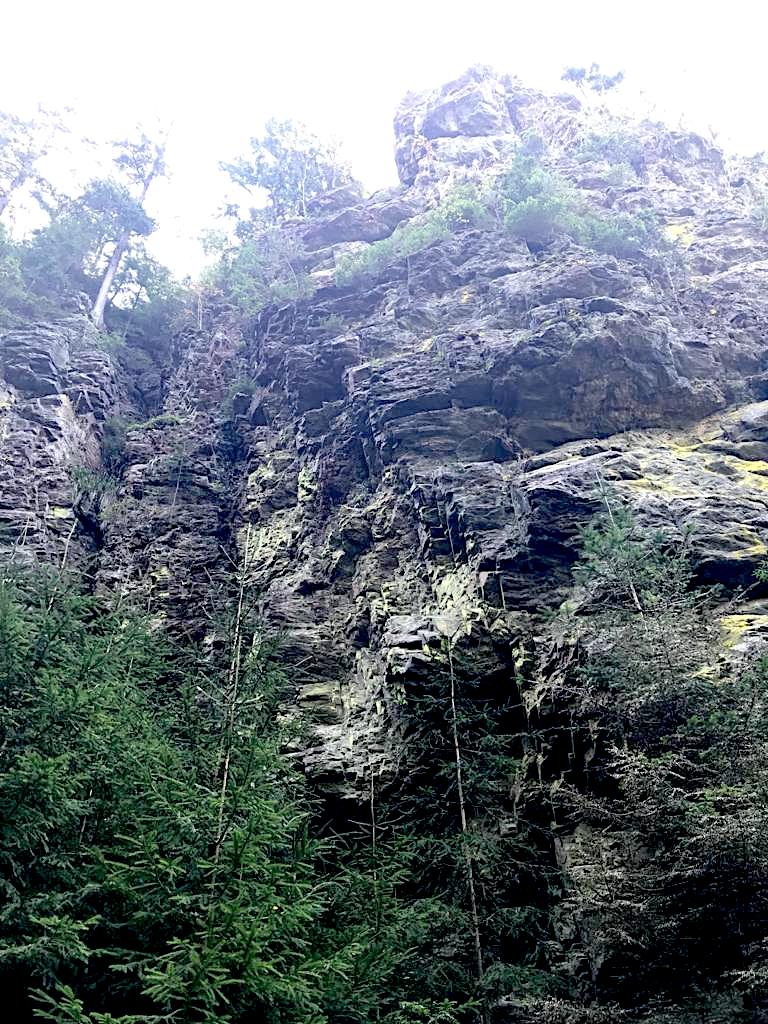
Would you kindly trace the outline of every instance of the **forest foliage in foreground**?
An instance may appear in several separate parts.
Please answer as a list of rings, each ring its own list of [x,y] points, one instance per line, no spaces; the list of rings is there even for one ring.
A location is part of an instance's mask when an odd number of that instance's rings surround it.
[[[404,695],[401,711],[409,739],[398,779],[369,778],[366,801],[340,816],[314,795],[290,755],[304,741],[280,703],[291,691],[276,647],[263,635],[244,588],[233,597],[231,619],[210,624],[218,642],[206,651],[168,639],[126,605],[105,605],[66,574],[4,572],[0,592],[0,976],[9,1019],[87,1024],[386,1021],[405,1024],[497,1018],[528,1022],[763,1020],[768,1010],[768,804],[768,661],[758,653],[737,665],[723,657],[722,637],[708,595],[695,588],[685,551],[641,533],[614,501],[585,534],[583,555],[576,569],[578,607],[565,606],[547,626],[549,641],[515,648],[506,679],[474,679],[459,645],[434,647],[430,682]]]

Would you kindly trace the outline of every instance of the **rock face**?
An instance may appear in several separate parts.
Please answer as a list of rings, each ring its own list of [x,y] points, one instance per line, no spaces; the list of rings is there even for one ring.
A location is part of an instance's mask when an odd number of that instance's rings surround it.
[[[617,184],[605,159],[576,160],[573,144],[608,121],[569,96],[546,97],[482,68],[432,93],[406,98],[394,121],[400,186],[365,200],[350,192],[325,197],[302,228],[317,289],[313,298],[263,312],[251,323],[223,313],[211,328],[192,327],[180,338],[172,367],[120,366],[101,350],[82,317],[6,335],[0,351],[1,515],[9,545],[59,556],[64,540],[94,559],[98,586],[140,591],[159,618],[202,638],[212,631],[208,610],[231,592],[236,564],[247,574],[267,622],[282,637],[282,655],[295,685],[295,710],[311,728],[306,767],[327,789],[353,794],[366,771],[395,761],[399,694],[430,669],[431,652],[448,636],[459,644],[477,674],[491,678],[508,664],[510,645],[538,611],[555,607],[569,594],[580,529],[601,506],[599,486],[612,485],[631,503],[640,522],[674,535],[692,527],[696,572],[734,594],[750,580],[768,539],[768,235],[751,216],[760,170],[732,165],[705,139],[649,124],[636,125],[643,157],[627,183]],[[497,167],[534,128],[543,137],[553,162],[597,208],[630,213],[651,206],[682,257],[671,271],[652,273],[646,263],[602,255],[562,239],[535,251],[499,230],[463,231],[381,271],[363,287],[332,284],[334,260],[350,246],[384,238],[430,203],[446,182]],[[102,496],[96,538],[69,476],[71,466],[98,467],[105,420],[116,415],[146,422],[128,428],[116,489]],[[768,607],[753,601],[742,610],[752,628],[768,623]]]
[[[84,317],[78,317],[52,324],[40,324],[4,335],[0,354],[0,540],[4,558],[26,559],[41,551],[56,557],[62,555],[70,540],[80,550],[92,548],[92,539],[76,519],[76,488],[71,471],[76,467],[99,467],[101,462],[100,426],[116,405],[118,389],[111,359],[99,346],[98,334]]]

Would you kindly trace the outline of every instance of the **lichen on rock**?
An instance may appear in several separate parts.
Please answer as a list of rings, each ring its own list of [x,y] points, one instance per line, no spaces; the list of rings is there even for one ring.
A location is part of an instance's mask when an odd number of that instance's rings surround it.
[[[499,672],[499,638],[523,635],[532,614],[557,607],[569,595],[581,529],[600,507],[597,480],[609,483],[631,505],[639,522],[674,536],[690,529],[695,572],[736,594],[765,555],[768,532],[767,295],[768,238],[749,213],[748,171],[697,136],[644,122],[633,127],[643,156],[624,183],[611,183],[609,160],[584,146],[593,133],[617,128],[604,112],[585,109],[573,96],[544,96],[508,76],[477,68],[439,89],[405,98],[394,120],[399,186],[366,199],[346,186],[315,202],[302,229],[315,295],[266,309],[250,319],[228,310],[213,327],[186,327],[163,366],[116,365],[81,316],[5,334],[0,351],[1,520],[7,545],[54,554],[70,531],[74,552],[91,559],[99,587],[140,592],[161,622],[200,637],[209,629],[208,607],[231,595],[236,567],[244,563],[263,618],[281,639],[282,657],[295,686],[295,709],[308,725],[307,767],[329,788],[352,794],[371,764],[394,763],[399,734],[397,695],[424,671],[441,638],[449,637],[481,677]],[[496,225],[460,228],[354,284],[336,285],[333,268],[344,251],[362,251],[433,207],[449,184],[495,174],[534,131],[542,138],[552,164],[594,209],[629,214],[650,207],[683,264],[607,255],[562,235],[538,247]],[[97,540],[78,511],[69,473],[72,466],[100,467],[105,421],[126,414],[130,420],[115,489],[104,499]]]

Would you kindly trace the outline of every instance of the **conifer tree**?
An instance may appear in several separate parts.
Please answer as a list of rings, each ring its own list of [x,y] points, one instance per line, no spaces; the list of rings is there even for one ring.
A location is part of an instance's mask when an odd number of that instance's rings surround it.
[[[768,822],[768,779],[763,755],[768,746],[768,659],[758,652],[752,659],[725,659],[712,593],[697,591],[684,537],[676,541],[641,530],[621,501],[602,488],[605,511],[585,533],[583,555],[576,574],[583,589],[578,617],[567,614],[562,627],[580,654],[575,670],[550,693],[553,701],[570,706],[577,733],[576,748],[590,755],[558,791],[567,887],[560,911],[571,923],[571,936],[562,957],[569,966],[571,992],[580,1000],[608,1006],[617,1002],[643,1017],[679,1022],[691,1019],[759,1019],[767,1006],[758,982],[764,965],[763,938],[768,928],[768,845],[763,840]]]
[[[282,682],[240,601],[232,624],[229,665],[212,664],[195,650],[174,649],[126,608],[104,608],[65,578],[6,579],[0,582],[0,881],[4,894],[0,920],[0,963],[6,999],[18,1021],[30,1019],[32,1006],[47,1020],[129,1023],[167,1018],[206,1023],[246,1020],[257,1009],[263,1019],[310,1021],[320,1013],[325,972],[343,968],[337,959],[317,955],[306,939],[324,904],[324,890],[312,877],[313,845],[307,834],[308,815],[299,775],[279,754],[273,707]]]

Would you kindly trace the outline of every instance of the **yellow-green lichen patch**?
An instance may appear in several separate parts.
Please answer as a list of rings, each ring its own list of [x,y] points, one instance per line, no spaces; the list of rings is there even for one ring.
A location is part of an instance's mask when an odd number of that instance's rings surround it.
[[[172,576],[170,569],[167,565],[160,565],[153,568],[147,573],[150,581],[152,594],[155,599],[167,599],[170,595],[170,583]]]
[[[701,442],[688,440],[684,442],[672,440],[670,440],[664,447],[671,452],[678,458],[685,459],[697,452],[701,446]]]
[[[721,492],[724,486],[746,491],[768,491],[768,462],[760,460],[746,460],[729,453],[708,451],[695,444],[658,436],[653,447],[649,445],[645,452],[633,452],[640,464],[642,476],[636,480],[618,481],[620,485],[632,490],[663,494],[673,497],[695,498]]]
[[[289,547],[298,533],[295,521],[295,511],[291,509],[276,511],[268,522],[262,525],[245,527],[238,531],[237,540],[244,561],[250,566],[255,562],[268,560]]]
[[[73,510],[70,506],[49,506],[48,510],[48,517],[56,519],[72,519],[74,515]]]
[[[745,541],[745,546],[730,553],[729,557],[736,559],[754,559],[761,558],[768,555],[768,547],[756,532],[745,526],[741,526],[737,530],[738,535]]]
[[[397,581],[386,581],[381,583],[379,592],[370,598],[370,612],[373,620],[377,622],[383,622],[391,615],[400,613],[408,610],[405,599],[409,597],[408,593],[404,591],[401,583]]]
[[[247,475],[247,490],[258,489],[263,482],[272,480],[276,477],[274,466],[269,463],[264,463]]]
[[[745,613],[740,613],[720,617],[720,623],[724,633],[724,645],[729,648],[733,647],[748,635],[768,630],[768,614],[760,613],[755,614]]]
[[[693,221],[687,220],[679,222],[672,222],[664,226],[663,233],[666,239],[687,248],[694,242]]]
[[[246,495],[249,500],[257,500],[262,492],[273,488],[280,483],[289,484],[294,460],[292,453],[281,451],[274,451],[247,476],[247,490]]]
[[[768,463],[763,461],[759,462],[752,462],[744,460],[739,460],[734,458],[733,463],[735,468],[739,474],[742,482],[747,486],[759,490],[768,490]]]
[[[477,573],[466,564],[447,571],[443,571],[436,575],[432,582],[432,588],[435,599],[435,606],[429,610],[432,617],[458,616],[456,625],[467,632],[471,631],[472,623],[485,617],[478,588]]]
[[[761,491],[768,490],[768,462],[761,460],[746,460],[729,453],[709,453],[701,452],[698,457],[703,471],[730,480],[736,487]]]
[[[673,497],[697,497],[699,492],[691,485],[685,487],[681,485],[683,481],[666,476],[658,475],[653,475],[652,471],[646,471],[646,475],[638,479],[625,481],[617,481],[617,485],[632,490],[658,494]]]

